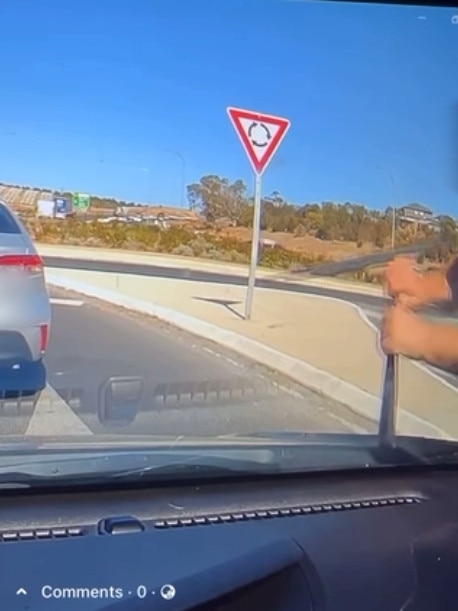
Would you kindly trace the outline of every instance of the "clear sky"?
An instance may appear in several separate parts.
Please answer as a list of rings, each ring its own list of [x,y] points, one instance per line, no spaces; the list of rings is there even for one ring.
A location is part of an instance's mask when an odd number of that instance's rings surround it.
[[[0,71],[3,86],[0,95],[0,182],[78,190],[130,200],[181,205],[183,170],[188,184],[208,173],[243,179],[251,187],[253,179],[248,162],[225,112],[232,105],[288,117],[292,127],[263,178],[263,193],[277,190],[292,202],[350,201],[376,207],[415,201],[427,204],[437,212],[458,216],[458,25],[453,25],[451,9],[272,0],[1,0]]]

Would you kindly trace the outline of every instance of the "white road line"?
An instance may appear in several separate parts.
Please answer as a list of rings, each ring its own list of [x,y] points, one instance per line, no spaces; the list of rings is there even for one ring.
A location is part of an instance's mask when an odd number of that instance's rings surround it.
[[[453,392],[458,394],[458,387],[451,381],[455,378],[450,374],[442,372],[440,369],[434,368],[427,364],[412,360],[410,360],[413,366],[423,372],[427,373],[434,379]],[[378,334],[379,330],[376,324],[370,319],[378,315],[370,308],[364,308],[350,302],[345,302],[354,307],[363,321]],[[382,321],[382,317],[379,313],[380,318],[378,320]],[[331,297],[326,299],[332,299]]]
[[[32,416],[25,434],[26,436],[89,435],[93,434],[89,427],[75,414],[71,408],[58,394],[49,384],[43,391]]]
[[[375,308],[369,307],[364,307],[363,309],[367,316],[376,320],[381,321],[383,317],[383,315],[382,311]]]
[[[54,298],[50,298],[50,303],[53,305],[58,305],[71,306],[78,307],[84,305],[84,301],[78,300],[68,299]]]

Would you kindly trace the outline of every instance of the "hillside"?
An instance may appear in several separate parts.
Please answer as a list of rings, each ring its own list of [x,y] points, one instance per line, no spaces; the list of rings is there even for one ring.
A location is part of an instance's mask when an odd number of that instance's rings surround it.
[[[39,199],[50,199],[52,195],[52,190],[25,188],[0,184],[0,199],[4,200],[11,208],[17,212],[27,211],[27,209],[34,210],[36,203]]]
[[[152,216],[156,216],[162,214],[173,219],[182,219],[186,221],[195,221],[199,220],[199,215],[193,211],[167,206],[158,205],[146,206],[138,206],[132,203],[128,203],[110,198],[96,197],[92,197],[92,204],[88,211],[89,214],[97,216],[104,216],[112,214],[119,206],[127,206],[136,214],[146,214]],[[49,189],[44,189],[24,187],[0,184],[0,199],[4,200],[12,209],[18,213],[28,216],[32,214],[36,209],[37,201],[41,199],[50,199],[54,192]],[[71,197],[71,193],[64,193],[64,196]]]

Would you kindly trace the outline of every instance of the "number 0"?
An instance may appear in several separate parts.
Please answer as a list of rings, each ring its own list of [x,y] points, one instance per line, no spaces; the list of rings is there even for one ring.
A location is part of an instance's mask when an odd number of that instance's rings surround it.
[[[144,599],[147,595],[147,590],[145,586],[143,585],[141,585],[137,587],[137,597],[141,599]]]

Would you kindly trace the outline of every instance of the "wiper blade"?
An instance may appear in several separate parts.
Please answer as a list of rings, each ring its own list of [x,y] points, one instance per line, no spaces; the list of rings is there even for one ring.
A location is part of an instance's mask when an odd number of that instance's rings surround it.
[[[265,468],[254,462],[246,462],[226,466],[203,463],[178,463],[169,465],[155,466],[150,466],[134,469],[116,472],[109,475],[110,479],[115,479],[119,480],[126,479],[130,480],[135,479],[144,479],[150,476],[157,478],[173,476],[174,478],[214,477],[236,475],[258,475],[264,472],[271,474],[279,470],[278,466],[268,464]]]
[[[365,452],[372,458],[373,463],[382,466],[423,465],[458,464],[458,441],[433,438],[429,438],[399,435],[394,435],[390,444],[381,444],[380,434],[336,433],[317,433],[305,431],[287,431],[265,430],[239,435],[240,438],[263,440],[267,443],[284,444],[284,447],[292,446],[316,453],[341,451],[343,453],[349,450]],[[345,455],[341,454],[342,466],[345,467]],[[236,439],[237,435],[226,436]]]
[[[85,452],[63,456],[58,452],[41,457],[36,455],[22,461],[16,457],[0,467],[0,487],[17,485],[42,486],[71,483],[77,481],[83,483],[113,479],[127,479],[131,480],[142,479],[149,476],[156,478],[166,477],[183,478],[254,474],[264,472],[272,473],[278,469],[276,454],[268,449],[261,448],[243,449],[224,448],[207,451],[175,448],[170,450],[137,451]]]
[[[353,257],[336,261],[314,264],[307,267],[303,267],[292,270],[292,273],[296,274],[329,277],[337,276],[341,274],[359,271],[367,267],[385,264],[399,256],[414,255],[419,255],[424,253],[433,248],[448,242],[442,236],[432,239],[418,242],[401,247],[384,250],[370,254]]]
[[[124,482],[201,479],[237,476],[254,476],[341,470],[382,467],[458,465],[458,442],[445,440],[409,437],[395,437],[393,446],[381,446],[378,435],[365,435],[338,433],[312,433],[305,431],[263,431],[249,434],[221,436],[212,440],[212,445],[200,446],[191,440],[188,444],[180,440],[156,447],[127,449],[100,447],[96,449],[70,450],[37,450],[22,454],[0,454],[0,489],[23,487],[45,487],[90,484],[113,481]]]

